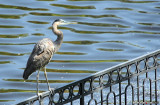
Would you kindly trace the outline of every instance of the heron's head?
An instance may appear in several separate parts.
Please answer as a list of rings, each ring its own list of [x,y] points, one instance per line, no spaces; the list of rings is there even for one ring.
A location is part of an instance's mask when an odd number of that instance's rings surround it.
[[[64,25],[73,24],[77,24],[77,22],[69,22],[62,19],[57,19],[52,23],[55,24],[58,26],[59,25]]]

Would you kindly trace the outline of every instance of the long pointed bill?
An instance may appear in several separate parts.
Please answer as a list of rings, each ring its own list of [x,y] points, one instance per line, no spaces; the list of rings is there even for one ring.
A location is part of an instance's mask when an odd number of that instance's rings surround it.
[[[72,22],[65,21],[59,25],[63,25],[74,24],[79,24],[76,22]]]

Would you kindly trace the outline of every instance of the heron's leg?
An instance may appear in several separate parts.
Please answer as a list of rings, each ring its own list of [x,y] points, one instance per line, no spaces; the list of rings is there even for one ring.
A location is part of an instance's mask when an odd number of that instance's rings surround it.
[[[37,77],[37,96],[39,96],[39,88],[38,84],[39,80],[39,74],[40,70],[38,70]]]
[[[41,99],[41,93],[39,93],[39,84],[38,86],[39,82],[39,74],[40,70],[38,70],[37,77],[37,95],[39,99],[39,105],[44,105],[42,100]]]
[[[49,83],[47,77],[46,67],[44,67],[44,73],[47,83],[49,92],[50,90],[51,92],[51,89],[49,85]]]

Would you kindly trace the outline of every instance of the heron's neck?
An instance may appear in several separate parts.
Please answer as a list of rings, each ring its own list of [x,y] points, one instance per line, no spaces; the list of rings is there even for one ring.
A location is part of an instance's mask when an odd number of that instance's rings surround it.
[[[56,50],[57,52],[60,47],[63,41],[63,33],[59,30],[57,29],[57,25],[53,25],[53,28],[52,29],[54,33],[57,37],[57,38],[54,42]]]

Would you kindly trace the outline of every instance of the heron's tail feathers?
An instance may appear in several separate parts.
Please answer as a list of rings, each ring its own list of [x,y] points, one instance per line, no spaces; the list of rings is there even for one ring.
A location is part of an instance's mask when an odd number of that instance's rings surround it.
[[[29,76],[28,74],[29,74],[27,70],[26,68],[23,74],[24,81],[25,80],[27,80]]]
[[[34,70],[32,70],[28,68],[27,67],[24,71],[23,76],[24,80],[27,80],[29,76],[33,73]]]

